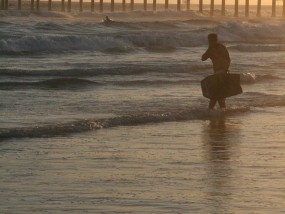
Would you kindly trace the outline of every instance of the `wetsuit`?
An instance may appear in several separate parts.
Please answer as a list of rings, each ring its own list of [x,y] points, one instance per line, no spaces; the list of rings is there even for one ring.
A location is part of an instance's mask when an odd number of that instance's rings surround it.
[[[202,61],[204,61],[208,59],[209,58],[211,59],[213,64],[214,74],[221,74],[229,72],[230,61],[230,57],[226,47],[223,45],[219,43],[215,43],[215,44],[209,46],[209,47],[206,52],[202,55]],[[209,109],[213,109],[217,101],[218,101],[220,108],[224,108],[226,107],[225,102],[225,98],[220,98],[222,99],[210,99],[209,108]]]

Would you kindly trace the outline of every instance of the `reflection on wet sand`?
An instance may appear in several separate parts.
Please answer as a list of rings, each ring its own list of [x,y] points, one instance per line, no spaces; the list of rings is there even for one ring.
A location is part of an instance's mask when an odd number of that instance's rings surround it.
[[[235,172],[231,165],[231,157],[235,155],[238,151],[237,148],[239,144],[239,124],[231,123],[224,118],[215,118],[204,128],[204,132],[203,139],[205,151],[205,160],[207,168],[205,181],[206,183],[206,192],[209,203],[209,213],[226,213],[231,212],[231,196],[233,192],[234,186]]]

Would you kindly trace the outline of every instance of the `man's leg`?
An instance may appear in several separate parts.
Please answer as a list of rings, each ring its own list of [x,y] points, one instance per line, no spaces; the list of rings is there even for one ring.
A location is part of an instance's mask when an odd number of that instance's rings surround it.
[[[210,99],[209,106],[208,108],[211,110],[214,109],[215,105],[217,101],[216,99]]]
[[[223,109],[224,108],[225,110],[226,106],[225,99],[219,99],[218,102],[221,109]]]

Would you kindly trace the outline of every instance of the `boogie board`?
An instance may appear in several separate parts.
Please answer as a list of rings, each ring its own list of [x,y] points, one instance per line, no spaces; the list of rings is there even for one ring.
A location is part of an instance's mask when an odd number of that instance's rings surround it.
[[[240,83],[240,75],[238,74],[231,74],[227,73],[225,74],[217,74],[211,75],[205,78],[201,81],[201,85],[203,96],[210,99],[215,99],[224,98],[237,95],[242,93],[242,89]]]

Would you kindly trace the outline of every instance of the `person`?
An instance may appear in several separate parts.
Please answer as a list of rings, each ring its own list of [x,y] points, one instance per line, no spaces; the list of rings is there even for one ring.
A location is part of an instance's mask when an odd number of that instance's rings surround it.
[[[109,23],[113,21],[107,16],[105,16],[104,21],[104,22]]]
[[[217,34],[213,33],[212,33],[208,35],[208,41],[209,45],[207,50],[202,56],[200,60],[205,61],[210,58],[212,62],[213,66],[214,74],[225,74],[229,72],[230,60],[231,62],[230,57],[227,48],[222,44],[218,42],[218,38]],[[221,109],[225,109],[226,107],[225,98],[220,98],[216,99],[210,99],[209,106],[209,110],[213,110],[216,104],[216,102],[218,102]]]

